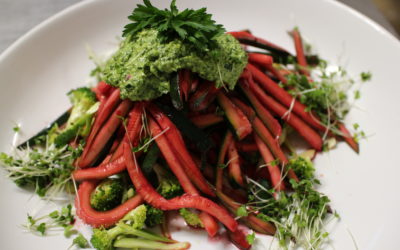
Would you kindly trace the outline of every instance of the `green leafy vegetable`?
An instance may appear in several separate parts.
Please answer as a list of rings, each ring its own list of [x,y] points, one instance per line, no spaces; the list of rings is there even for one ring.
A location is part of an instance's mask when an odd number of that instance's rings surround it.
[[[138,4],[131,14],[128,18],[134,22],[125,26],[123,33],[123,37],[132,36],[144,29],[157,29],[163,41],[169,41],[173,39],[178,38],[185,42],[193,45],[200,50],[204,50],[216,46],[215,39],[218,35],[222,34],[225,30],[222,25],[216,24],[211,15],[206,13],[206,8],[202,8],[197,10],[187,9],[179,12],[176,6],[176,0],[172,0],[169,11],[168,9],[161,10],[153,6],[149,0],[144,0],[144,5]]]

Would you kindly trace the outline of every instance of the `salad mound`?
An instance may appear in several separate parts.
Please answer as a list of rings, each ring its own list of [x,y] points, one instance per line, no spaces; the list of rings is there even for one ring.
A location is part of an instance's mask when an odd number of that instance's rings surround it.
[[[123,33],[124,39],[116,53],[94,71],[99,79],[96,86],[78,88],[68,93],[72,107],[49,126],[14,149],[11,154],[0,153],[0,162],[16,185],[33,188],[42,199],[51,200],[66,194],[75,194],[75,203],[42,217],[28,216],[27,230],[44,236],[56,229],[62,229],[66,238],[75,235],[73,245],[82,248],[93,247],[100,250],[108,250],[117,248],[188,249],[191,243],[175,241],[169,231],[168,215],[173,211],[189,226],[206,231],[211,238],[224,232],[238,249],[251,249],[258,234],[271,235],[280,248],[302,247],[308,249],[320,249],[330,236],[324,226],[339,215],[331,208],[329,198],[316,189],[320,183],[315,174],[314,158],[321,152],[333,149],[338,141],[345,141],[355,152],[359,152],[359,139],[364,135],[355,124],[356,133],[352,135],[346,126],[344,120],[349,110],[349,92],[358,86],[341,67],[337,72],[327,71],[326,62],[307,50],[298,28],[290,31],[297,55],[292,55],[289,51],[246,30],[226,33],[222,25],[216,23],[205,8],[178,10],[173,0],[169,9],[159,9],[151,4],[149,0],[144,0],[144,4],[139,4],[128,18],[133,22],[125,26]],[[94,229],[90,241],[73,226],[78,218]],[[366,81],[371,77],[369,73],[362,73],[359,81]],[[299,140],[305,145],[306,150],[294,147]],[[161,235],[146,229],[161,227]],[[354,100],[360,96],[356,88]]]

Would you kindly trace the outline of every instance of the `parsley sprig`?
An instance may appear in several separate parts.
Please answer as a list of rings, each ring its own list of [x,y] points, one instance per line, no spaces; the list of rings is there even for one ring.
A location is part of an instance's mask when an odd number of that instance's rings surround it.
[[[144,5],[138,4],[128,19],[134,22],[129,24],[124,27],[123,36],[125,37],[132,36],[144,29],[156,29],[159,33],[161,40],[165,42],[175,39],[181,39],[183,42],[191,44],[196,48],[202,51],[215,47],[216,43],[215,38],[219,35],[226,31],[225,30],[222,25],[218,24],[212,19],[212,15],[206,13],[206,8],[202,8],[197,10],[190,9],[186,9],[180,12],[179,11],[176,6],[176,0],[172,0],[169,11],[168,9],[161,10],[153,6],[149,0],[144,0]]]

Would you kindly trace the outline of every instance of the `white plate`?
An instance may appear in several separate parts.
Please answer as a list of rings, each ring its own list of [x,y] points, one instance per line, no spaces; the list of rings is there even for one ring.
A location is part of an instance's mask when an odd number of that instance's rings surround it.
[[[295,26],[299,26],[303,35],[313,44],[322,57],[328,59],[331,63],[345,66],[351,74],[355,75],[362,71],[370,70],[373,74],[373,80],[364,86],[361,100],[357,105],[363,109],[354,110],[349,117],[350,122],[357,121],[367,133],[372,135],[368,140],[362,142],[360,156],[356,155],[343,143],[329,154],[318,156],[316,164],[322,180],[322,190],[331,197],[333,206],[340,214],[342,219],[332,232],[332,246],[336,249],[355,249],[351,233],[360,249],[398,249],[398,225],[400,221],[399,166],[395,158],[399,151],[400,103],[399,99],[400,87],[398,76],[400,53],[400,43],[384,29],[359,13],[337,2],[325,0],[294,0],[210,1],[179,1],[179,8],[208,6],[215,19],[229,30],[249,28],[256,34],[292,50],[292,41],[285,32]],[[83,84],[93,66],[86,54],[85,45],[89,44],[95,51],[104,51],[115,46],[115,37],[119,36],[123,25],[127,23],[126,17],[134,7],[136,1],[129,0],[111,1],[100,0],[82,2],[52,17],[21,38],[0,56],[0,112],[1,116],[0,131],[0,151],[7,151],[13,139],[12,128],[16,122],[21,124],[25,138],[41,128],[69,106],[65,93],[70,89]],[[0,180],[0,195],[2,202],[0,209],[1,220],[0,227],[2,249],[66,249],[71,242],[61,235],[47,238],[39,238],[23,232],[20,226],[26,219],[26,212],[34,210],[35,202],[30,200],[31,194],[21,190],[3,176]],[[204,234],[183,230],[177,237],[192,241],[192,249],[222,249],[229,248],[226,243],[207,239]]]

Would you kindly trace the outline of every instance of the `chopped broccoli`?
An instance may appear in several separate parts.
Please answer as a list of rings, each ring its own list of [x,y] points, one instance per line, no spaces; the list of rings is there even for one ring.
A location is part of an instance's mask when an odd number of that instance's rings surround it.
[[[200,228],[204,228],[204,226],[199,217],[197,213],[188,209],[182,208],[178,210],[180,214],[184,219],[187,224],[193,227]]]
[[[98,105],[95,94],[87,87],[82,87],[77,89],[72,90],[67,94],[73,106],[70,115],[66,124],[65,128],[61,129],[57,129],[51,132],[56,134],[56,136],[52,135],[54,138],[54,142],[56,146],[62,146],[68,143],[69,141],[78,136],[86,136],[90,131],[91,126],[92,122],[93,114],[97,111]]]
[[[173,242],[169,239],[143,230],[142,229],[145,225],[147,209],[145,205],[140,205],[126,215],[117,223],[115,227],[107,230],[103,228],[93,230],[93,234],[91,240],[93,247],[99,250],[110,250],[114,249],[114,240],[118,239],[125,238],[124,236],[133,236],[140,237],[150,242],[160,241],[163,242]]]
[[[101,182],[92,193],[90,199],[91,206],[98,211],[106,211],[116,207],[121,204],[124,192],[124,185],[122,180],[114,178],[115,179],[107,179]]]
[[[175,197],[182,194],[183,191],[181,186],[178,180],[173,175],[160,165],[156,164],[155,164],[153,168],[157,176],[159,183],[157,190],[162,196],[168,199]]]
[[[147,209],[147,215],[145,223],[147,227],[153,227],[157,225],[162,224],[164,219],[164,211],[161,210],[153,207],[149,205],[146,205]]]
[[[86,238],[80,233],[75,239],[74,237],[73,244],[73,245],[77,246],[79,248],[89,248],[90,246]]]

